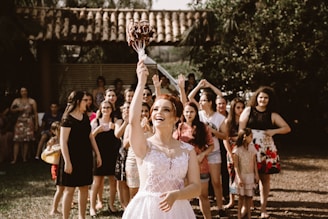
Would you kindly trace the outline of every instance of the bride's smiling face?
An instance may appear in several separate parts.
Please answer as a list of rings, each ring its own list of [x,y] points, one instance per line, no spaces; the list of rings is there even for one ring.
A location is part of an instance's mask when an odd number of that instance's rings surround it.
[[[175,123],[176,119],[175,112],[173,105],[169,100],[163,99],[159,99],[154,103],[151,116],[152,121],[154,126],[165,124],[171,125]]]

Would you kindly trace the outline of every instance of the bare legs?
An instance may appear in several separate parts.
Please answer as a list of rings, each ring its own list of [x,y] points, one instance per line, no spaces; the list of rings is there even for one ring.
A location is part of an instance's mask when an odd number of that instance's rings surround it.
[[[63,219],[67,219],[69,218],[72,202],[75,189],[75,187],[66,187],[64,188],[63,199],[63,210],[62,208]],[[85,219],[86,206],[87,202],[88,194],[88,186],[83,186],[81,187],[77,187],[79,188],[78,199],[79,215],[79,219]]]
[[[260,191],[260,196],[261,210],[260,208],[261,213],[261,217],[263,218],[267,218],[268,216],[267,212],[266,211],[267,202],[270,190],[270,175],[268,174],[261,174],[259,175],[260,177],[259,187]]]
[[[139,189],[140,188],[129,188],[129,189],[130,200],[135,196]]]
[[[215,196],[218,209],[219,210],[223,208],[222,203],[223,205],[222,198],[222,193],[221,176],[221,164],[219,163],[214,164],[210,163],[209,162],[209,167],[211,178],[212,183]]]
[[[259,185],[260,193],[260,197],[261,209],[260,207],[261,214],[260,218],[269,218],[269,216],[267,213],[266,208],[269,194],[270,190],[270,175],[268,174],[260,174],[260,180]],[[250,218],[251,208],[253,204],[253,199],[250,197],[246,197],[245,195],[243,199],[240,195],[239,198],[244,200],[244,206],[238,202],[238,218],[243,218],[247,213],[248,218]]]
[[[127,206],[130,200],[130,192],[129,188],[126,183],[126,181],[117,181],[118,195],[122,208],[125,209]]]
[[[64,188],[66,187],[62,186],[58,186],[57,184],[56,188],[56,192],[54,196],[53,201],[52,210],[50,211],[50,215],[58,214],[59,213],[58,209],[58,205],[63,194]]]
[[[247,218],[250,219],[251,219],[251,209],[250,209],[252,197],[247,196],[243,196],[239,195],[238,206],[238,219],[241,219],[245,217],[247,213]]]
[[[211,218],[210,204],[208,196],[208,182],[202,182],[201,185],[201,195],[199,197],[199,201],[200,209],[204,217],[204,219],[211,219],[212,217]]]
[[[103,207],[103,197],[104,183],[105,179],[103,178],[99,187],[97,194],[97,199],[96,210],[102,209]]]
[[[22,158],[23,156],[23,162],[26,162],[27,160],[28,155],[29,143],[28,142],[24,142],[23,145]]]
[[[93,184],[92,184],[90,197],[90,215],[92,216],[96,215],[96,210],[98,210],[96,204],[97,196],[98,198],[98,206],[99,202],[99,197],[102,202],[102,194],[104,183],[104,176],[94,176]],[[115,200],[116,196],[117,190],[116,186],[117,182],[114,176],[108,176],[109,182],[109,190],[110,194],[108,203],[108,207],[110,212],[116,212],[117,210],[114,205]]]
[[[109,176],[109,184],[110,190],[109,205],[108,207],[111,212],[115,212],[118,210],[114,207],[114,203],[116,196],[117,189],[116,187],[117,181],[114,176]]]
[[[72,199],[73,201],[74,190],[75,192],[75,187],[65,187],[64,190],[63,194],[62,211],[63,219],[68,219],[70,214]]]
[[[15,142],[13,148],[13,161],[12,159],[11,164],[15,164],[17,161],[18,154],[19,152],[19,148],[20,146],[18,142]]]
[[[11,164],[15,164],[17,161],[18,156],[20,148],[20,144],[21,144],[20,142],[16,142],[14,143],[13,154],[13,161],[12,159]],[[27,161],[27,157],[28,153],[29,142],[25,142],[23,143],[22,154],[23,162],[26,162]]]
[[[86,211],[87,202],[88,196],[88,186],[81,186],[83,187],[79,187],[78,199],[79,213],[79,219],[85,219]]]
[[[99,192],[101,188],[104,184],[104,176],[94,176],[93,180],[92,189],[91,187],[90,202],[90,216],[92,216],[96,215],[96,203],[97,195],[102,199],[100,196]]]
[[[223,207],[226,209],[228,209],[233,208],[235,199],[235,195],[230,193],[229,195],[230,199],[229,203]]]

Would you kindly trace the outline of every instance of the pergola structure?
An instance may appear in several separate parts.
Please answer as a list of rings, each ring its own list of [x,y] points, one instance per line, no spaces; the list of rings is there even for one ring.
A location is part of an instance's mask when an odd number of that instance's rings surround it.
[[[40,27],[38,33],[27,36],[31,44],[36,45],[39,60],[40,72],[40,80],[42,92],[42,104],[41,108],[47,109],[51,101],[56,95],[60,99],[66,96],[68,89],[84,89],[87,87],[91,88],[95,86],[96,77],[101,74],[107,78],[127,77],[124,75],[130,75],[128,84],[134,80],[135,65],[136,59],[134,63],[84,64],[64,64],[52,63],[51,57],[56,47],[64,45],[82,45],[86,44],[95,45],[108,44],[121,46],[121,48],[134,53],[131,48],[128,48],[126,40],[126,28],[131,19],[138,20],[148,20],[151,26],[155,29],[155,33],[150,42],[150,46],[177,45],[181,42],[183,36],[189,29],[195,25],[201,26],[206,31],[202,32],[204,43],[210,43],[214,41],[209,25],[210,19],[208,19],[212,12],[208,11],[183,10],[169,11],[126,9],[84,8],[16,8],[16,14],[23,19]],[[153,65],[152,72],[157,73],[156,63],[150,63]]]

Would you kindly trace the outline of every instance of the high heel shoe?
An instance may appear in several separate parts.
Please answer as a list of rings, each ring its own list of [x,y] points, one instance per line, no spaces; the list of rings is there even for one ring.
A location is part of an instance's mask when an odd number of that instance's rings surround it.
[[[124,211],[122,211],[117,209],[116,208],[114,212],[108,205],[108,210],[109,214],[115,216],[122,217]]]
[[[111,214],[115,214],[119,211],[115,209],[116,210],[112,210],[110,206],[108,206],[108,212]]]
[[[90,217],[93,218],[97,218],[97,214],[96,211],[95,211],[91,209],[90,210]]]
[[[90,215],[90,217],[94,219],[97,218],[97,214],[93,215]]]

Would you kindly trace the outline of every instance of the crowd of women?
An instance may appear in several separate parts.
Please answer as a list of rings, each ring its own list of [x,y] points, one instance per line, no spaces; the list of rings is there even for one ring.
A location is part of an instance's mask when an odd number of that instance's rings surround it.
[[[145,64],[140,60],[136,69],[138,80],[136,87],[121,92],[116,89],[105,89],[105,78],[98,77],[100,86],[91,94],[83,91],[74,91],[69,95],[66,108],[61,119],[57,140],[60,145],[61,155],[55,176],[57,189],[51,214],[58,213],[58,197],[62,196],[62,218],[69,218],[75,189],[78,188],[78,197],[79,219],[85,218],[89,196],[89,213],[91,217],[97,217],[97,213],[104,208],[103,195],[105,178],[108,177],[109,189],[108,212],[116,215],[123,208],[123,218],[196,218],[190,203],[191,199],[198,198],[201,211],[205,219],[212,218],[209,196],[213,195],[219,217],[227,217],[228,209],[237,206],[238,210],[238,218],[251,218],[252,200],[255,185],[259,182],[261,218],[270,218],[266,209],[270,188],[270,174],[278,173],[280,169],[278,152],[272,137],[277,134],[285,134],[290,132],[290,127],[278,113],[276,100],[273,89],[269,87],[260,87],[247,102],[237,97],[231,100],[229,113],[226,108],[228,100],[223,97],[221,91],[205,79],[194,85],[186,87],[184,76],[180,75],[178,79],[178,95],[162,93],[160,76],[153,75],[154,93],[146,83],[149,72]],[[114,205],[117,196],[121,206]],[[234,202],[238,197],[238,206]],[[93,103],[98,107],[92,109]]]

